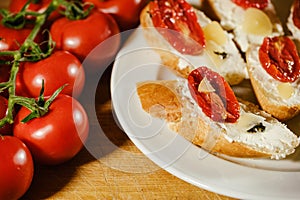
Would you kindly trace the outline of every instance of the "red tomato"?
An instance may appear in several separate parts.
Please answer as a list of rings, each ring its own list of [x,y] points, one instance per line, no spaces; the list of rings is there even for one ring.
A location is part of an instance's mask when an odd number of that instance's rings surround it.
[[[259,56],[260,62],[263,67],[273,78],[282,82],[293,82],[297,80],[300,75],[300,60],[298,55],[297,48],[293,41],[288,37],[282,36],[272,37],[274,38],[267,37],[265,38],[259,50]]]
[[[249,8],[250,7],[256,8],[259,9],[263,9],[268,6],[269,2],[269,0],[232,0],[234,3],[240,6],[245,9]]]
[[[297,27],[300,29],[300,0],[295,0],[293,4],[292,18],[295,25]]]
[[[94,4],[99,10],[105,13],[111,14],[117,22],[121,30],[128,30],[133,28],[137,26],[139,22],[140,13],[141,11],[148,2],[148,0],[84,0],[84,2],[90,2]]]
[[[0,119],[4,118],[5,117],[7,112],[8,102],[6,98],[2,96],[0,96]],[[0,128],[0,135],[8,135],[12,133],[12,126],[11,124],[8,124],[4,125],[4,126]]]
[[[197,20],[197,16],[195,12],[190,4],[183,0],[155,0],[150,2],[149,7],[149,13],[152,19],[153,24],[157,29],[172,46],[178,51],[184,54],[190,54],[194,55],[200,53],[205,45],[205,40],[203,31],[199,24]]]
[[[35,11],[41,13],[45,11],[51,2],[53,0],[34,0],[36,1],[31,1],[27,10],[30,11]],[[28,1],[29,0],[11,0],[9,5],[9,9],[10,11],[15,13],[19,12]],[[52,12],[48,19],[49,21],[53,21],[59,17],[60,15],[57,11],[53,11],[55,12]]]
[[[57,89],[65,84],[68,84],[62,91],[63,94],[67,94],[71,96],[78,97],[81,93],[84,85],[85,77],[85,73],[80,61],[76,57],[70,53],[66,51],[56,51],[48,57],[44,59],[37,62],[26,62],[20,66],[19,71],[17,75],[16,82],[16,94],[21,96],[34,97],[38,97],[41,89],[42,84],[42,80],[44,80],[45,88],[45,96],[50,96]]]
[[[228,122],[232,123],[236,122],[240,115],[239,112],[240,107],[235,95],[233,91],[229,85],[222,76],[206,67],[199,67],[191,72],[188,77],[188,85],[192,96],[201,108],[204,113],[214,121],[223,122]],[[214,91],[208,92],[202,92],[198,90],[199,85],[204,78],[206,78],[210,85],[213,87]]]
[[[28,189],[31,183],[33,177],[34,167],[32,157],[28,149],[23,142],[21,142],[18,138],[10,136],[0,136],[0,199],[5,200],[15,200],[21,198]]]
[[[78,101],[71,97],[66,95],[59,95],[52,103],[49,108],[49,112],[45,115],[39,118],[35,118],[25,123],[20,122],[31,112],[26,108],[22,107],[15,117],[14,127],[13,131],[14,135],[19,138],[27,145],[31,152],[35,161],[42,164],[53,165],[59,164],[67,161],[74,157],[81,149],[88,135],[89,125],[87,116],[85,110]]]
[[[0,24],[0,51],[5,51],[9,50],[13,51],[14,50],[18,50],[21,45],[22,44],[23,44],[25,40],[30,33],[31,32],[31,28],[15,29],[10,28],[6,27],[1,23]],[[37,37],[35,41],[37,42],[41,42],[42,40],[41,36]],[[0,19],[1,21],[1,17]]]
[[[110,15],[100,12],[93,10],[87,18],[79,20],[70,20],[64,17],[57,20],[52,24],[50,31],[53,39],[56,43],[56,48],[66,50],[72,53],[76,56],[82,61],[89,55],[91,51],[101,43],[102,43],[109,38],[119,33],[118,26],[115,21]],[[108,55],[115,55],[119,47],[120,43],[120,35],[117,35],[115,40],[112,41],[109,45],[109,49],[105,49],[94,57],[95,61],[100,61]]]

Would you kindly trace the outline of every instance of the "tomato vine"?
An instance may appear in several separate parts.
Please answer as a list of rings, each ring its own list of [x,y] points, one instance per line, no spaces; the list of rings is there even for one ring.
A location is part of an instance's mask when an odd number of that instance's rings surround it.
[[[58,94],[63,90],[64,86],[57,89],[45,103],[41,104],[41,99],[43,99],[43,85],[41,85],[41,92],[38,99],[21,96],[16,96],[16,78],[21,62],[36,62],[48,57],[51,55],[55,47],[55,43],[52,39],[50,33],[47,31],[42,33],[44,34],[48,33],[48,39],[46,48],[42,48],[40,44],[35,42],[35,39],[40,32],[47,19],[52,12],[59,9],[60,14],[65,15],[68,19],[75,20],[82,19],[88,16],[94,6],[90,3],[81,3],[80,1],[56,0],[52,0],[43,13],[32,11],[28,11],[28,7],[32,0],[29,0],[18,13],[12,13],[5,9],[0,9],[0,14],[2,17],[1,24],[12,29],[21,29],[28,25],[34,24],[29,35],[26,38],[24,42],[20,46],[18,50],[14,50],[0,51],[0,58],[6,57],[10,59],[1,59],[0,64],[7,64],[11,65],[9,81],[0,83],[0,93],[8,89],[8,108],[6,116],[0,120],[0,128],[7,124],[13,124],[13,112],[16,104],[23,106],[29,109],[31,113],[24,121],[29,120],[33,118],[40,117],[47,113],[48,107]]]

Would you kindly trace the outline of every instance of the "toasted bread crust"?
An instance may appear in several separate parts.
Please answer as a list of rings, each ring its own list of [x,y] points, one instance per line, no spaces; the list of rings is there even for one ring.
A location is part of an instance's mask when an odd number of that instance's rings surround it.
[[[272,102],[274,101],[270,101],[270,98],[267,92],[263,86],[263,84],[253,77],[253,75],[249,70],[249,75],[252,86],[255,94],[260,105],[262,109],[269,113],[276,118],[281,121],[286,121],[292,118],[297,115],[300,111],[300,104],[298,105],[290,106],[283,104],[279,102],[275,103]]]
[[[137,85],[137,91],[141,101],[142,107],[144,110],[152,115],[166,120],[171,123],[170,128],[194,144],[201,147],[210,153],[219,154],[223,154],[236,157],[266,158],[271,156],[271,155],[258,151],[246,146],[245,144],[237,142],[230,142],[225,138],[223,133],[213,129],[212,126],[201,118],[190,117],[189,119],[181,120],[180,116],[189,115],[181,112],[187,111],[183,107],[184,104],[174,89],[175,87],[176,81],[166,81],[158,83],[150,82]],[[162,104],[162,108],[165,108],[163,116],[161,110],[157,113],[151,112],[151,107],[155,107]],[[157,94],[153,94],[154,91]]]

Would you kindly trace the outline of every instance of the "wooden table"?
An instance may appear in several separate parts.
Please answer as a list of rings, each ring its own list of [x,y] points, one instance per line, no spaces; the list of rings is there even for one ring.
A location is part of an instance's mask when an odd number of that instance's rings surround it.
[[[57,166],[35,166],[35,172],[33,181],[31,187],[22,199],[89,199],[189,199],[231,199],[231,198],[216,194],[194,186],[179,179],[160,168],[153,163],[137,149],[127,136],[118,126],[113,118],[109,87],[110,83],[111,66],[105,72],[98,86],[96,100],[97,103],[95,107],[98,118],[98,120],[90,123],[100,123],[101,126],[110,145],[102,144],[101,149],[102,154],[97,159],[85,148],[72,160],[64,164]],[[8,1],[0,0],[0,7],[7,7]],[[89,138],[87,143],[93,143],[93,139]],[[113,143],[114,148],[111,147]]]

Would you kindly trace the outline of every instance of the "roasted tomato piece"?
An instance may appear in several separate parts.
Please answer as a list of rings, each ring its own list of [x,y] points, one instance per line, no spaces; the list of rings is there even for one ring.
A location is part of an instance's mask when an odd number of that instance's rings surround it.
[[[228,122],[232,123],[236,122],[240,115],[240,107],[235,95],[233,91],[229,85],[222,76],[206,67],[199,67],[191,72],[188,77],[188,86],[190,90],[192,96],[198,104],[204,113],[213,120],[219,122]]]
[[[295,26],[300,29],[300,0],[295,0],[293,4],[293,9],[292,18]]]
[[[272,38],[268,37],[265,38],[259,50],[259,58],[260,62],[263,67],[267,72],[269,74],[275,79],[282,82],[293,82],[299,77],[300,71],[300,63],[296,45],[294,43],[290,38],[283,36],[277,36]]]
[[[149,6],[150,10],[149,10],[152,20],[153,24],[164,38],[179,52],[185,54],[189,54],[193,55],[201,53],[202,50],[205,45],[205,40],[203,31],[201,27],[197,21],[197,16],[195,12],[190,4],[183,0],[155,0],[150,2]]]
[[[268,6],[269,0],[232,0],[232,2],[233,2],[239,6],[245,9],[252,7],[255,8],[259,9],[263,9]]]

